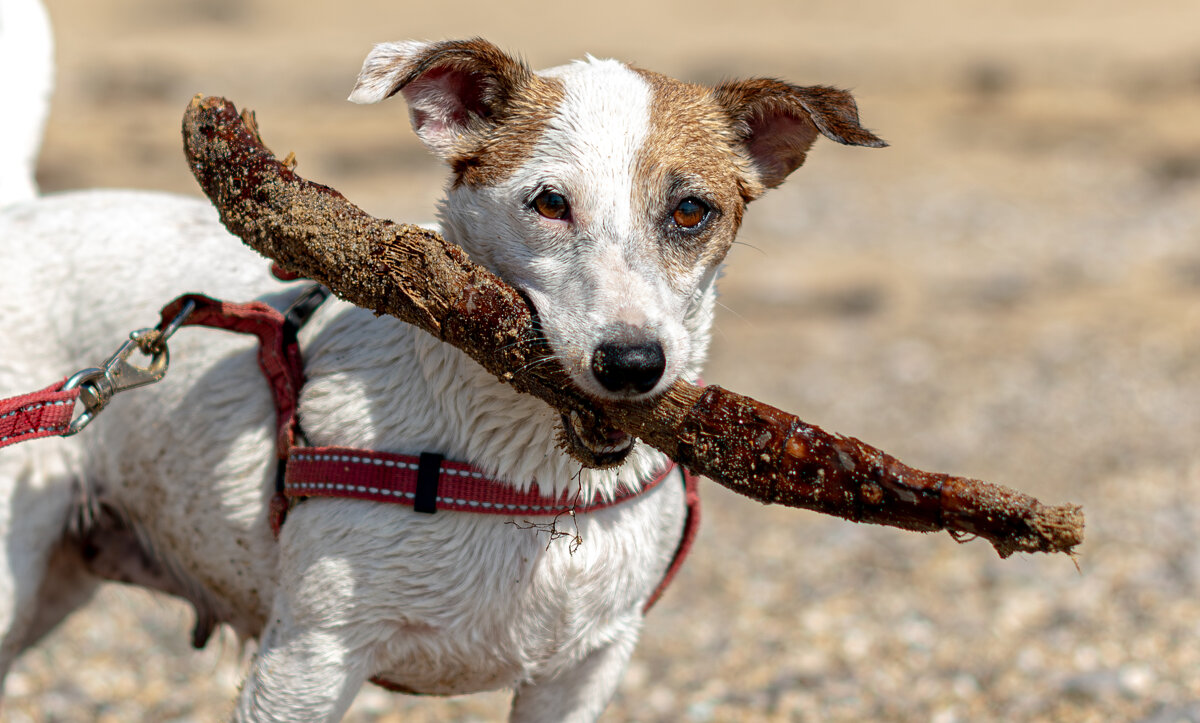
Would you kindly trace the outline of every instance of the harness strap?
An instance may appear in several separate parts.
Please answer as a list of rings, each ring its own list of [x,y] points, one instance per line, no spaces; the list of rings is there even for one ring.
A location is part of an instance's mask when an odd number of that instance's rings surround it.
[[[288,498],[321,497],[346,498],[416,506],[421,486],[422,460],[418,457],[339,447],[292,448],[288,456],[283,494]],[[554,515],[572,512],[580,514],[615,506],[654,488],[670,477],[677,468],[675,463],[668,464],[637,491],[622,487],[611,500],[598,495],[590,501],[580,501],[565,494],[558,498],[545,497],[535,489],[522,492],[509,485],[488,478],[472,465],[442,460],[437,468],[435,509],[441,510],[508,515]],[[646,612],[656,603],[683,564],[698,532],[700,517],[699,478],[683,468],[686,514],[683,534],[667,572],[643,607]]]
[[[637,491],[623,488],[610,500],[598,495],[590,500],[579,500],[566,493],[557,498],[545,496],[535,487],[527,491],[490,479],[475,467],[464,463],[442,460],[437,467],[421,466],[425,458],[356,449],[333,447],[294,448],[289,455],[285,480],[285,495],[294,498],[321,496],[351,498],[416,506],[421,496],[421,472],[427,470],[436,473],[436,495],[430,502],[436,510],[461,511],[488,514],[506,514],[555,515],[569,512],[584,513],[617,505],[653,488],[665,480],[676,467],[674,463],[667,465]]]
[[[698,533],[701,516],[701,508],[699,492],[699,477],[686,468],[681,468],[684,478],[686,514],[683,535],[675,552],[667,572],[643,607],[643,613],[647,612],[660,598],[683,565]]]
[[[288,454],[295,445],[298,428],[297,415],[300,392],[304,383],[303,364],[297,337],[299,330],[329,295],[328,289],[315,284],[297,298],[284,314],[263,302],[231,303],[196,294],[182,296],[163,308],[163,319],[171,319],[186,302],[191,301],[197,306],[186,321],[185,325],[199,325],[255,335],[259,341],[259,366],[271,389],[276,409],[276,490],[269,503],[268,516],[272,532],[277,538],[290,505],[283,492],[284,478]]]
[[[163,309],[162,315],[164,320],[172,318],[189,299],[197,305],[184,324],[190,326],[205,326],[254,335],[259,339],[259,365],[273,393],[276,407],[276,449],[279,459],[284,459],[295,442],[297,409],[300,390],[304,381],[301,354],[294,333],[287,339],[284,332],[286,323],[285,315],[263,302],[231,303],[196,294],[190,294],[178,298]]]

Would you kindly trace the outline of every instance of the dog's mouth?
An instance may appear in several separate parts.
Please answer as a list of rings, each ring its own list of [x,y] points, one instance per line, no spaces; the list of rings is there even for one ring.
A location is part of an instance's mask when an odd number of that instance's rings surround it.
[[[634,438],[623,431],[612,428],[605,430],[596,430],[587,427],[576,412],[560,416],[563,430],[562,440],[570,453],[589,467],[601,469],[615,466],[624,461],[634,447]]]
[[[587,425],[577,412],[560,415],[562,431],[559,437],[560,443],[570,455],[590,468],[602,469],[620,465],[634,448],[634,439],[624,431],[610,427],[601,429],[596,425]],[[545,339],[537,306],[524,288],[517,287],[519,293],[530,310],[535,334]]]

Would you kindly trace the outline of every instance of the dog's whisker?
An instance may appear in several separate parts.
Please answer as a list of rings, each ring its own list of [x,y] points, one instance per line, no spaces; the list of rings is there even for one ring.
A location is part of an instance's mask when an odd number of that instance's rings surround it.
[[[749,243],[739,240],[735,240],[732,245],[742,246],[753,250],[759,253],[764,257],[768,257],[771,255],[768,252],[759,247]]]
[[[556,360],[552,357],[544,357],[528,363],[522,366],[516,370],[518,373],[525,372],[538,366],[549,364]]]
[[[516,341],[500,346],[497,350],[503,352],[521,346],[526,346],[532,350],[544,348],[549,348],[549,341],[541,337],[536,337]]]
[[[715,305],[725,310],[734,316],[738,320],[749,325],[754,326],[755,322],[733,308],[718,300],[716,300]]]

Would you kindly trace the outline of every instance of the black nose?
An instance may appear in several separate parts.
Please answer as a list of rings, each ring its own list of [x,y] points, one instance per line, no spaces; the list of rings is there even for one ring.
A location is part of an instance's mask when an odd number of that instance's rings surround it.
[[[665,356],[661,344],[655,341],[633,343],[621,342],[604,342],[594,352],[591,365],[594,376],[605,389],[614,392],[633,390],[639,393],[645,393],[652,389],[662,377],[666,364]]]

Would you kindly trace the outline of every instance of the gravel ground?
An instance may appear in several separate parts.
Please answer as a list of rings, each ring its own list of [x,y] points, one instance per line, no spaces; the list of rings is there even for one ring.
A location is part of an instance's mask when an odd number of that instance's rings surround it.
[[[302,174],[337,187],[375,213],[409,221],[428,218],[438,181],[401,124],[401,113],[350,111],[340,105],[367,40],[487,34],[544,66],[585,52],[614,53],[693,80],[751,71],[854,86],[866,121],[894,145],[883,152],[821,145],[792,181],[753,206],[727,272],[708,381],[760,398],[830,429],[864,438],[914,465],[1006,483],[1052,502],[1080,502],[1088,514],[1087,539],[1077,559],[1026,555],[1000,561],[986,544],[849,524],[805,512],[761,506],[709,484],[702,532],[689,564],[652,615],[618,697],[604,718],[611,721],[1200,721],[1200,361],[1200,11],[1192,4],[1160,0],[1133,7],[1066,2],[1039,16],[1020,3],[1003,10],[981,1],[956,5],[872,3],[850,18],[838,3],[814,3],[805,11],[753,3],[718,32],[704,24],[694,42],[600,16],[553,38],[526,23],[538,5],[479,12],[473,24],[367,1],[350,18],[294,17],[281,0],[180,4],[172,11],[130,0],[105,5],[51,0],[64,64],[42,172],[47,186],[134,185],[194,193],[178,155],[177,118],[196,85],[256,108],[268,143],[299,155]],[[186,645],[191,613],[171,600],[111,586],[22,660],[8,679],[4,716],[11,721],[205,721],[227,717],[246,653],[226,634],[198,653]],[[349,716],[351,721],[501,720],[508,701],[503,693],[441,701],[363,690]],[[647,22],[697,21],[679,7],[646,11]],[[196,57],[186,49],[198,39],[219,40],[227,51]],[[270,70],[235,71],[257,54],[270,54]]]

